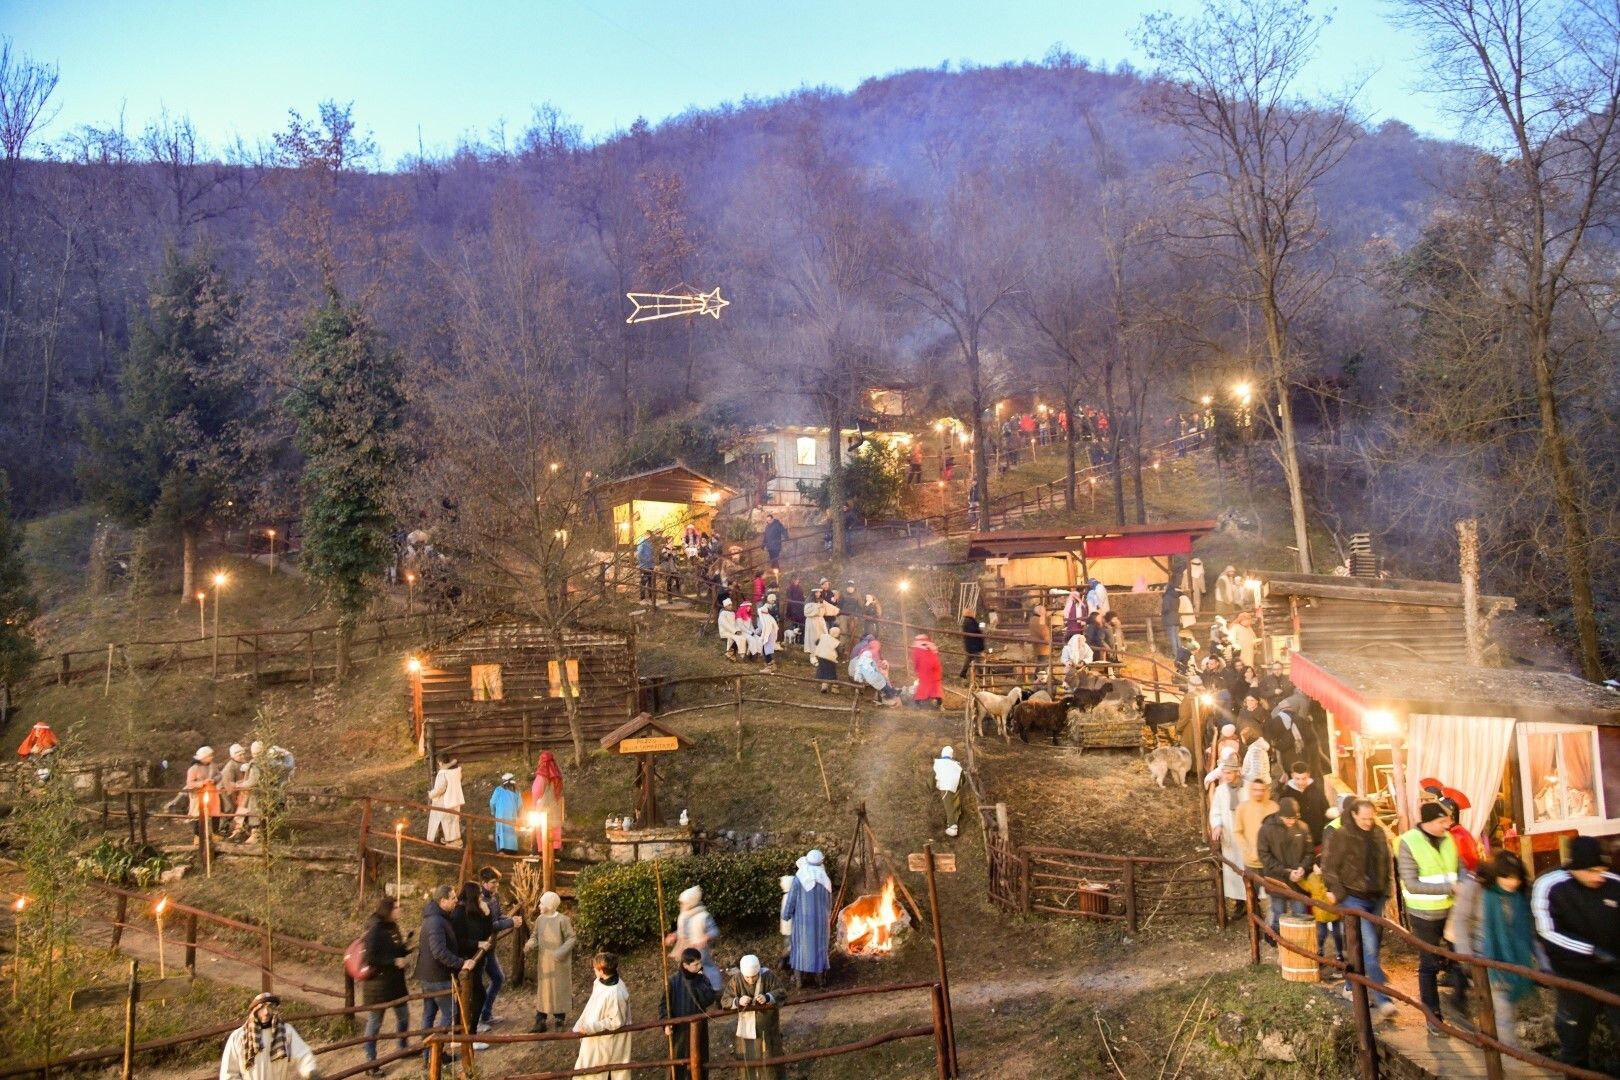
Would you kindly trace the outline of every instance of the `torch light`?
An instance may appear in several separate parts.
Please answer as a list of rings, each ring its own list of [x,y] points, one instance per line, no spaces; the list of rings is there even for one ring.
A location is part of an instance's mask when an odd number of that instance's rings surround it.
[[[198,591],[196,594],[196,599],[199,605],[199,640],[207,639],[206,616],[206,591]]]
[[[269,567],[272,574],[276,573],[276,552],[275,548],[276,530],[270,527],[266,532],[269,543]]]
[[[218,673],[219,649],[219,631],[220,599],[223,588],[229,579],[223,571],[212,574],[214,590],[213,638],[212,657],[213,678],[217,679]]]
[[[402,899],[402,836],[407,822],[402,819],[397,821],[394,826],[394,833],[396,844],[396,880],[395,899],[398,904]]]
[[[161,897],[154,906],[154,912],[157,928],[160,974],[160,979],[166,977],[164,918],[168,905],[168,897]]]
[[[14,924],[13,983],[13,990],[12,999],[15,1004],[19,997],[20,989],[22,916],[27,906],[28,901],[26,896],[19,895],[12,905]]]

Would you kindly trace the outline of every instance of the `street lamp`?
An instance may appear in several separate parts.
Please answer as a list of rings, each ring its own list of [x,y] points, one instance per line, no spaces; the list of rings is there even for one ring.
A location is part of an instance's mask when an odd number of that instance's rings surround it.
[[[1213,399],[1212,395],[1206,394],[1201,397],[1200,402],[1204,407],[1208,407],[1212,405]]]
[[[213,677],[217,680],[219,657],[219,631],[220,597],[228,578],[224,572],[216,572],[212,578],[214,589],[213,639],[212,658]]]

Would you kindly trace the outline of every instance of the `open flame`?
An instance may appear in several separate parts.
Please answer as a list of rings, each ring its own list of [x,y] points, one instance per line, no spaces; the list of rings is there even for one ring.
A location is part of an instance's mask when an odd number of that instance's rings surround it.
[[[896,900],[896,882],[891,874],[886,878],[881,893],[862,896],[839,912],[840,939],[844,949],[851,955],[875,956],[892,953],[897,933],[910,925],[910,918]]]

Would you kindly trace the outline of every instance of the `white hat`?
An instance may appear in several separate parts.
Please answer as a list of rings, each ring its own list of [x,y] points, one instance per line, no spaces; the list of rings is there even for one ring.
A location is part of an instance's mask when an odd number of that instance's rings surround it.
[[[207,745],[199,746],[194,756],[198,760],[214,756],[214,751],[212,747]]]
[[[824,854],[818,849],[813,849],[806,855],[806,860],[809,865],[819,866],[823,864],[824,860]]]
[[[739,963],[739,971],[742,976],[750,979],[756,977],[759,973],[761,965],[758,956],[749,954],[742,957]]]
[[[228,752],[231,757],[236,757],[246,753],[245,748],[239,743],[232,743]]]
[[[729,608],[733,606],[732,598],[728,597],[722,600],[722,607]]]
[[[503,783],[513,782],[515,778],[513,773],[508,772],[501,774],[500,780]]]
[[[249,747],[249,751],[252,756],[256,757],[263,753],[265,749],[265,744],[259,740],[254,740]]]
[[[555,891],[548,891],[543,893],[539,901],[539,907],[541,911],[549,914],[556,911],[560,906],[560,897]]]
[[[679,902],[683,908],[692,906],[702,901],[703,893],[700,886],[693,886],[679,893]]]
[[[952,746],[946,745],[941,751],[941,757],[945,759],[950,759],[954,758],[954,752]]]

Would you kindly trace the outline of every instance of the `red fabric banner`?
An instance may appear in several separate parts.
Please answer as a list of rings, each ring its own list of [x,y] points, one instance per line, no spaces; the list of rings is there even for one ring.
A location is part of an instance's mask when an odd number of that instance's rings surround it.
[[[1088,560],[1112,558],[1165,556],[1191,553],[1192,538],[1190,533],[1156,533],[1088,539],[1084,541],[1084,552]]]
[[[1341,731],[1359,731],[1361,716],[1367,706],[1363,699],[1334,676],[1300,653],[1294,653],[1291,657],[1288,672],[1289,679],[1295,687],[1320,703],[1334,715],[1336,724]]]

